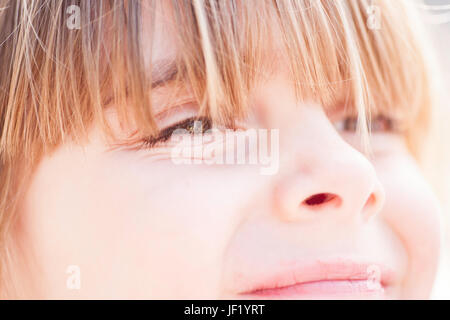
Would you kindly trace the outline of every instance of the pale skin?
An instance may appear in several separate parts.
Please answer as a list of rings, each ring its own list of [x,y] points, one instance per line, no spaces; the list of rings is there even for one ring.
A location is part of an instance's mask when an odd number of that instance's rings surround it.
[[[241,299],[261,279],[300,264],[347,260],[384,266],[391,270],[391,279],[377,298],[427,298],[432,288],[438,261],[440,232],[438,202],[406,146],[404,137],[388,130],[375,132],[370,139],[374,154],[370,159],[363,155],[361,143],[356,133],[336,130],[333,125],[344,119],[342,113],[325,113],[320,105],[312,104],[299,104],[294,97],[294,89],[281,63],[278,71],[268,80],[252,91],[252,120],[245,123],[246,128],[278,128],[280,141],[280,165],[277,174],[266,176],[251,166],[225,165],[173,165],[168,152],[157,162],[151,150],[115,149],[97,125],[93,126],[87,144],[64,143],[53,153],[43,158],[34,174],[20,211],[18,240],[25,249],[24,256],[34,266],[18,277],[27,291],[26,296],[36,298],[56,298]],[[194,115],[197,110],[191,105],[177,108],[157,121],[160,127]],[[156,36],[153,60],[170,56],[175,50],[166,36]],[[80,266],[81,288],[73,291],[67,288],[67,268],[70,264]],[[334,194],[334,200],[310,207],[304,200],[321,193]],[[119,138],[127,133],[113,111],[107,115]],[[284,298],[328,298],[328,293],[291,296]],[[364,298],[366,293],[337,296],[344,298]],[[165,108],[161,103],[154,106],[161,112]]]

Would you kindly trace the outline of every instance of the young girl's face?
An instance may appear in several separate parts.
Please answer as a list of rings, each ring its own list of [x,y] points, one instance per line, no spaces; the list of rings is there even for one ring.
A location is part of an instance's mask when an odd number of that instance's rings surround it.
[[[370,141],[373,153],[370,159],[364,155],[359,135],[352,128],[354,119],[338,107],[332,113],[313,103],[297,104],[288,69],[280,54],[276,57],[277,71],[251,91],[250,118],[239,123],[240,130],[230,134],[238,137],[254,130],[258,136],[262,134],[258,129],[278,130],[268,143],[273,153],[272,173],[262,174],[261,165],[246,163],[178,163],[173,159],[174,142],[169,140],[138,148],[124,146],[121,139],[137,128],[125,128],[112,108],[106,110],[118,141],[109,141],[97,125],[92,127],[89,142],[83,145],[66,143],[40,162],[21,211],[20,241],[24,244],[26,260],[33,262],[20,278],[35,291],[31,295],[44,298],[184,298],[235,299],[258,298],[426,298],[431,290],[439,254],[439,206],[408,149],[403,136],[393,130],[385,118],[374,119]],[[168,85],[153,90],[153,99],[157,123],[162,130],[197,115],[196,104],[188,99],[177,105],[164,105],[165,100],[174,90]],[[151,60],[170,59],[176,52],[166,20],[158,19]],[[218,137],[216,143],[222,146],[225,154],[237,148]],[[197,142],[197,146],[206,147],[207,142]],[[217,135],[225,129],[217,128]],[[191,95],[186,89],[185,98]]]

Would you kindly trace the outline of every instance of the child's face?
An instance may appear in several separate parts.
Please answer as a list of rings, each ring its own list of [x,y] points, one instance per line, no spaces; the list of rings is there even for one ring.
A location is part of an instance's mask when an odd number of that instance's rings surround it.
[[[279,72],[252,92],[252,120],[241,124],[244,129],[279,129],[279,162],[277,173],[269,175],[261,174],[260,166],[245,164],[173,164],[169,142],[150,149],[112,148],[96,125],[92,130],[90,142],[83,146],[66,144],[44,159],[38,168],[21,213],[22,237],[27,257],[34,257],[39,264],[26,275],[37,283],[37,295],[42,297],[121,298],[238,298],[425,298],[429,294],[435,274],[439,250],[439,208],[435,198],[406,147],[403,137],[387,130],[375,131],[371,138],[374,155],[370,161],[362,155],[358,136],[352,131],[339,131],[333,126],[345,118],[340,112],[326,114],[319,105],[298,105],[284,65],[280,63]],[[195,108],[192,104],[173,109],[160,117],[158,124],[163,127],[195,115]],[[171,57],[171,47],[166,36],[156,36],[153,60]],[[72,265],[79,266],[81,286],[78,290],[67,285],[73,275],[65,272]],[[109,119],[119,135],[123,133],[114,112],[110,112]],[[171,92],[169,87],[154,93],[159,98]],[[164,105],[154,105],[158,112],[164,110]]]

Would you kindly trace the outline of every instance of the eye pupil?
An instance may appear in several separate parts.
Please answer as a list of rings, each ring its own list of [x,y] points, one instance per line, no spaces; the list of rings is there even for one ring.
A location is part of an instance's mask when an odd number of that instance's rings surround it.
[[[353,117],[347,117],[344,122],[344,130],[351,131],[356,131],[357,125],[357,118]]]
[[[209,120],[205,118],[201,118],[199,119],[191,119],[189,124],[188,124],[186,128],[189,133],[192,134],[201,134],[210,129],[211,128],[211,124]]]
[[[189,124],[186,128],[187,131],[189,131],[189,133],[194,133],[195,129],[194,131],[194,126],[191,124]]]

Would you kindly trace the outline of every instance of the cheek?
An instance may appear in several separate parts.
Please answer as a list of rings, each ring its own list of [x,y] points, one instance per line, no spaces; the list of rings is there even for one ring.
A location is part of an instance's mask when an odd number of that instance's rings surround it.
[[[407,264],[408,268],[404,283],[404,292],[410,294],[409,298],[426,298],[431,290],[436,271],[439,256],[440,236],[440,209],[439,204],[431,189],[422,176],[415,162],[408,155],[393,155],[377,162],[376,167],[379,177],[385,188],[386,194],[386,203],[381,216],[388,224],[403,244],[408,258]]]
[[[128,152],[103,155],[88,147],[83,150],[61,150],[41,164],[31,187],[23,221],[30,238],[29,242],[34,244],[34,252],[45,273],[42,287],[51,288],[53,294],[72,294],[65,289],[67,265],[80,265],[83,282],[82,291],[75,293],[82,297],[107,297],[119,293],[125,298],[133,297],[172,298],[205,298],[217,294],[222,271],[222,257],[233,231],[240,220],[240,206],[249,196],[247,191],[253,189],[241,181],[255,182],[251,179],[230,179],[230,174],[225,171],[203,166],[177,166],[167,162],[153,163]],[[239,170],[235,170],[233,174],[240,175]]]
[[[254,180],[242,178],[241,170],[219,170],[213,167],[196,165],[175,165],[167,161],[159,162],[151,162],[144,159],[138,161],[133,153],[124,153],[117,158],[107,160],[109,169],[105,171],[100,169],[95,170],[105,175],[101,179],[106,186],[105,201],[116,199],[113,209],[122,228],[120,235],[123,239],[122,247],[128,249],[126,255],[132,255],[131,259],[138,257],[139,263],[133,264],[147,268],[139,270],[140,274],[150,275],[152,283],[148,286],[160,293],[166,293],[168,298],[173,298],[175,291],[180,298],[197,298],[214,297],[219,291],[224,253],[236,227],[242,218],[242,207],[249,197],[249,190],[253,189],[248,184],[253,184]],[[237,179],[231,179],[234,174]]]
[[[213,182],[204,181],[187,170],[183,172],[169,165],[138,163],[134,161],[118,161],[112,165],[117,167],[116,173],[105,177],[109,186],[113,186],[105,196],[105,200],[118,199],[114,209],[115,218],[123,227],[119,235],[123,240],[123,246],[128,252],[123,252],[129,259],[138,258],[139,262],[132,262],[133,267],[139,267],[138,274],[147,274],[152,282],[149,286],[161,296],[173,297],[174,291],[181,297],[193,297],[200,298],[216,293],[220,271],[220,257],[230,224],[225,203],[213,206],[215,193],[210,192]]]

